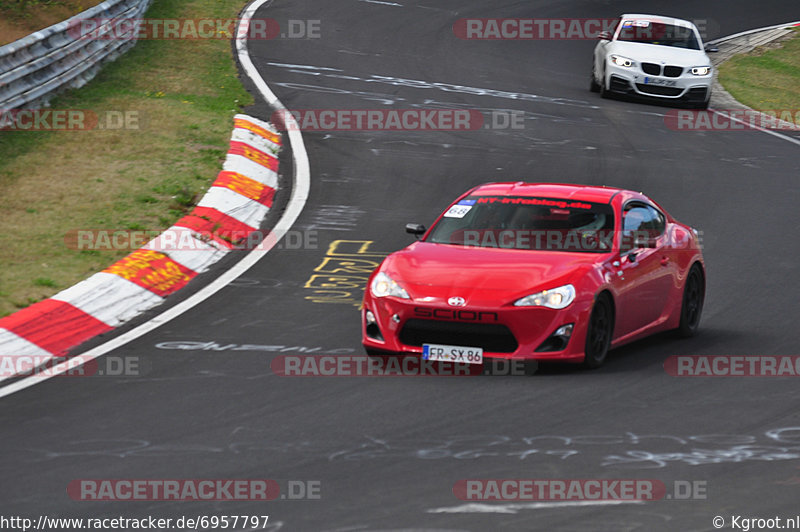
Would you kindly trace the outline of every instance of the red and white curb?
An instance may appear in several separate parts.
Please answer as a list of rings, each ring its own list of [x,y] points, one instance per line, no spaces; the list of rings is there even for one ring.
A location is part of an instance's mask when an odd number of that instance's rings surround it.
[[[223,168],[209,190],[191,213],[149,243],[100,272],[52,297],[0,319],[0,381],[13,376],[9,369],[14,368],[24,359],[24,371],[29,371],[31,358],[39,365],[50,359],[64,355],[71,349],[98,335],[109,331],[136,316],[160,304],[169,296],[182,288],[197,275],[207,270],[249,236],[254,235],[272,206],[273,197],[278,187],[278,153],[281,148],[281,136],[270,124],[245,115],[236,115],[230,145]]]

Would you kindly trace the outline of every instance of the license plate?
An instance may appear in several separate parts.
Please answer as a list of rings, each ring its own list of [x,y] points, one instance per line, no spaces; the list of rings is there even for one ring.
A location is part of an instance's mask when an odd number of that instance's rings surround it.
[[[482,364],[483,360],[483,349],[478,347],[453,346],[449,345],[429,344],[424,344],[422,357],[424,360],[454,362],[459,363]]]
[[[673,80],[657,78],[645,77],[644,82],[646,84],[672,87],[676,86],[676,80]]]

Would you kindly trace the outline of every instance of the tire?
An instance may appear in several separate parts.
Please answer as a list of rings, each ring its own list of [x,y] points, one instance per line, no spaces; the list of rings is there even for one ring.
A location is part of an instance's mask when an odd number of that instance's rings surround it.
[[[680,317],[680,322],[677,332],[680,337],[688,338],[694,335],[698,329],[703,307],[705,292],[705,279],[701,268],[696,264],[693,265],[685,282]]]
[[[607,99],[611,98],[611,92],[608,88],[606,82],[605,75],[603,75],[599,84],[599,92],[601,97]]]
[[[594,369],[600,367],[604,362],[607,356],[611,342],[613,332],[614,318],[613,308],[608,295],[604,293],[598,296],[595,301],[590,315],[584,352],[585,356],[583,364],[584,368]]]
[[[600,92],[600,84],[597,83],[594,68],[594,64],[592,67],[590,81],[590,85],[589,87],[591,92],[596,92],[594,93]]]

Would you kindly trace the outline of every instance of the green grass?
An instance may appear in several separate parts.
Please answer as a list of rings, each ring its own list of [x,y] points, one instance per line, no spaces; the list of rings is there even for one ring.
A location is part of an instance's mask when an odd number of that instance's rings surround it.
[[[69,249],[65,243],[66,232],[76,229],[126,229],[163,230],[190,210],[215,178],[225,157],[234,114],[253,101],[238,79],[229,40],[143,40],[115,62],[106,66],[87,86],[64,94],[51,102],[52,109],[83,109],[102,115],[109,112],[136,113],[139,129],[76,131],[0,132],[0,204],[4,217],[0,240],[3,257],[0,273],[0,317],[42,299],[101,270],[129,252],[124,250],[91,252]],[[150,18],[235,18],[246,1],[222,2],[216,0],[156,0],[146,16]]]
[[[100,3],[103,0],[0,0],[0,46],[24,37],[34,31],[39,30],[64,20]]]
[[[748,54],[736,56],[722,64],[719,75],[720,82],[731,95],[745,105],[758,110],[792,110],[791,115],[797,119],[797,112],[800,108],[800,31],[795,30],[795,34],[788,40],[783,42],[781,47],[776,49],[761,47]]]
[[[78,10],[80,6],[76,6],[75,3],[68,0],[0,0],[0,11],[6,16],[16,16],[22,18],[27,18],[31,16],[31,10],[35,8],[54,6],[64,6]]]

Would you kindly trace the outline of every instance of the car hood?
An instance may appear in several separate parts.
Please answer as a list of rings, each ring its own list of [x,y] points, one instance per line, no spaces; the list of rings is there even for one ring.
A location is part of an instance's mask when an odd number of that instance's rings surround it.
[[[405,287],[414,300],[434,302],[456,296],[464,297],[468,303],[478,304],[490,302],[497,304],[506,299],[514,300],[537,291],[576,282],[585,272],[603,259],[603,254],[576,252],[538,251],[472,247],[418,242],[388,257],[381,269]]]
[[[633,42],[619,41],[613,41],[608,48],[608,53],[615,53],[621,55],[638,62],[645,62],[662,63],[673,65],[677,65],[687,67],[711,65],[711,61],[703,50],[691,50],[680,48]]]

